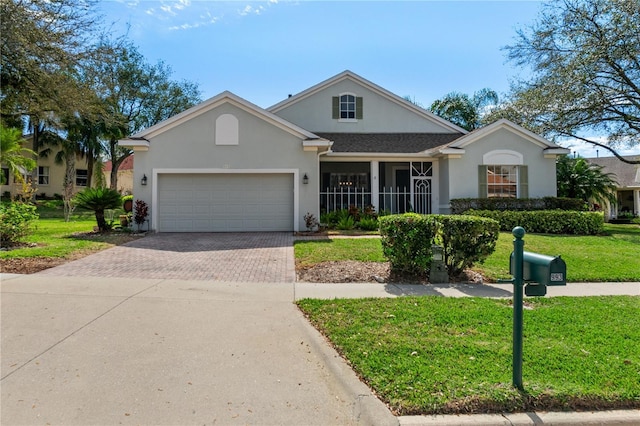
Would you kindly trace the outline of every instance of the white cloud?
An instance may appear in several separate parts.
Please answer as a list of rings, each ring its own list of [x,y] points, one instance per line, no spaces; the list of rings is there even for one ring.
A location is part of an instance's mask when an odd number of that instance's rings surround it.
[[[237,11],[241,15],[239,16],[255,15],[259,15],[265,10],[264,6],[260,5],[260,6],[254,8],[252,5],[246,5],[244,9]]]

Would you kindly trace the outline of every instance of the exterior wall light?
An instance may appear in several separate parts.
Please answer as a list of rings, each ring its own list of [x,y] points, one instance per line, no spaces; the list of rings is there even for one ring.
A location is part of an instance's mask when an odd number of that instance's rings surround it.
[[[144,174],[141,180],[141,185],[146,186],[147,184],[147,178],[146,174]]]
[[[303,184],[308,184],[309,182],[309,178],[307,174],[305,173],[303,177]]]

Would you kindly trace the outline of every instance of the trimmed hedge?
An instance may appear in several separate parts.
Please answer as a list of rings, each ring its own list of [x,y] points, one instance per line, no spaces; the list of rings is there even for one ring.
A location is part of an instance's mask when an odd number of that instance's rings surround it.
[[[391,215],[380,217],[379,221],[381,238],[384,256],[390,261],[392,270],[403,273],[421,276],[425,276],[430,267],[432,252],[431,246],[437,236],[438,224],[434,216],[427,216],[414,213],[407,213],[402,215]]]
[[[494,219],[460,215],[439,215],[435,218],[440,225],[439,234],[444,250],[446,267],[450,276],[456,276],[476,263],[481,263],[494,252],[500,231],[499,223]]]
[[[557,209],[569,211],[584,211],[588,210],[588,205],[583,200],[571,198],[553,197],[545,197],[541,198],[530,198],[526,199],[510,198],[473,198],[451,199],[451,212],[454,214],[462,214],[471,209],[475,210],[522,211],[556,210]]]
[[[604,218],[601,213],[595,212],[564,211],[560,210],[530,211],[501,211],[479,210],[470,210],[465,213],[469,215],[494,219],[500,223],[500,229],[503,231],[510,231],[517,226],[521,226],[529,233],[565,234],[580,235],[595,235],[601,233],[604,228]]]
[[[385,216],[380,218],[380,232],[384,255],[390,261],[392,270],[403,273],[424,276],[428,274],[432,257],[432,244],[438,243],[444,246],[445,262],[450,276],[456,276],[465,269],[477,262],[482,262],[494,251],[499,234],[499,225],[497,221],[485,218],[459,215],[421,215],[413,213]]]

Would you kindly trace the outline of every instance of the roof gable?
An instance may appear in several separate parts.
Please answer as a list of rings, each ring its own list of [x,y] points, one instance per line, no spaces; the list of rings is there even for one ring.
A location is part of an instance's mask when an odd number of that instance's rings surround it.
[[[468,133],[466,130],[438,116],[423,108],[419,107],[412,103],[375,84],[348,70],[339,74],[313,86],[274,105],[266,109],[270,112],[276,114],[280,111],[293,105],[345,80],[349,80],[375,93],[385,99],[426,120],[436,124],[446,129],[451,132],[464,134]]]
[[[501,119],[491,124],[483,127],[467,134],[446,146],[446,148],[456,148],[461,149],[479,140],[484,138],[501,129],[505,129],[517,135],[546,150],[552,150],[557,154],[565,154],[571,151],[551,142],[536,134],[506,119]]]
[[[120,145],[127,146],[136,141],[150,139],[213,109],[226,103],[231,104],[271,124],[304,140],[314,140],[321,139],[316,135],[265,110],[236,95],[229,91],[225,91],[187,110],[144,130],[137,133],[124,140],[119,141]]]

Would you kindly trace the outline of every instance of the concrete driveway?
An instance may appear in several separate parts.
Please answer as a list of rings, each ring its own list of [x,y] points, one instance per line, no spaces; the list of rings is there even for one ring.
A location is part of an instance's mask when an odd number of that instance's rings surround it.
[[[114,278],[35,274],[3,278],[1,285],[1,396],[0,425],[64,424],[69,425],[189,425],[238,424],[269,425],[351,425],[398,424],[397,420],[369,390],[315,329],[310,326],[294,304],[294,283],[266,284],[166,279]]]
[[[290,233],[165,233],[151,234],[138,240],[41,272],[40,274],[58,276],[81,276],[195,280],[212,280],[230,282],[258,282],[293,283],[295,279],[295,267],[293,253],[293,237]]]

